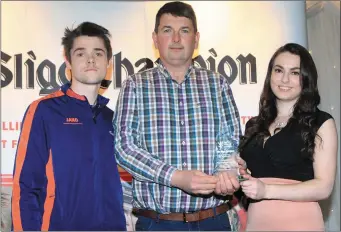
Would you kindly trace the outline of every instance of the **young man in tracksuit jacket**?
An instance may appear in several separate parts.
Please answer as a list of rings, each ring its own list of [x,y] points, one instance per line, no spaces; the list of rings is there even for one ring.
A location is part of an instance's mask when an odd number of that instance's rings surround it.
[[[81,230],[85,231],[94,230],[126,230],[126,223],[123,208],[123,193],[114,153],[114,140],[112,132],[112,123],[113,111],[106,106],[109,100],[98,94],[101,82],[105,78],[112,54],[108,30],[94,23],[84,22],[73,30],[66,28],[62,43],[64,47],[67,68],[71,70],[72,75],[71,84],[64,84],[59,91],[35,101],[28,108],[24,117],[16,155],[14,170],[12,201],[12,225],[14,231],[23,230],[65,230],[70,231]]]

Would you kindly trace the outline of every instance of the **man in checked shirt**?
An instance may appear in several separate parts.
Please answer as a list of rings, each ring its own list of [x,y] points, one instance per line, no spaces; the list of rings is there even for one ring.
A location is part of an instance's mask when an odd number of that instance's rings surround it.
[[[230,88],[226,80],[222,75],[206,69],[194,67],[192,57],[199,41],[195,13],[190,5],[180,2],[171,2],[164,5],[157,13],[155,27],[152,37],[155,45],[160,54],[156,67],[133,75],[127,78],[123,84],[118,100],[114,118],[115,138],[115,153],[118,163],[126,170],[133,175],[133,202],[134,212],[137,216],[136,230],[140,231],[145,230],[215,230],[231,230],[231,226],[226,212],[231,208],[225,195],[232,195],[240,186],[235,174],[224,169],[229,163],[225,160],[236,151],[241,133],[238,111]],[[245,166],[245,161],[238,159],[239,166]]]

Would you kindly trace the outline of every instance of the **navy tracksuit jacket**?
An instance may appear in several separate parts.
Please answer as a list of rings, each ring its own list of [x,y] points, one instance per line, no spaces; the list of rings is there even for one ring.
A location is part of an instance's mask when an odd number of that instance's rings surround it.
[[[123,208],[123,193],[114,153],[114,138],[112,132],[112,123],[113,111],[106,106],[109,100],[98,94],[96,106],[91,107],[86,98],[77,94],[70,89],[70,84],[66,84],[58,91],[33,102],[28,108],[23,119],[21,132],[16,155],[13,179],[12,212],[13,230],[66,230],[70,231],[81,230],[112,230],[126,230],[126,223]]]

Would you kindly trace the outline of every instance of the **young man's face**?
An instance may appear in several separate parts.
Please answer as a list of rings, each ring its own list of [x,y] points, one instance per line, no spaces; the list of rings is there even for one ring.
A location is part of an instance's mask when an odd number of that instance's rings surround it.
[[[185,17],[177,17],[170,14],[163,14],[160,19],[160,23],[158,27],[158,32],[153,32],[153,39],[155,47],[159,50],[160,56],[161,61],[167,66],[178,67],[190,66],[194,50],[198,47],[199,33],[194,31],[194,27],[192,21]]]
[[[105,47],[103,39],[98,37],[80,36],[74,40],[72,48],[70,52],[71,62],[66,61],[67,66],[72,72],[72,83],[76,82],[88,85],[99,85],[106,75],[107,70],[109,63],[107,56],[107,50]]]

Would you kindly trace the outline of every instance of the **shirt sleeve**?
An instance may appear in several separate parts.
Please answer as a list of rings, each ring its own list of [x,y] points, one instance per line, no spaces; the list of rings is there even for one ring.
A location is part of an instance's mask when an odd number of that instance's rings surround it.
[[[139,129],[139,118],[135,82],[131,77],[124,82],[119,95],[116,107],[113,123],[115,134],[115,154],[118,164],[122,166],[127,171],[133,175],[133,177],[140,181],[144,181],[153,182],[168,186],[171,186],[171,179],[172,175],[176,170],[174,166],[169,165],[158,159],[157,155],[150,153],[141,147],[140,140],[141,132]]]

